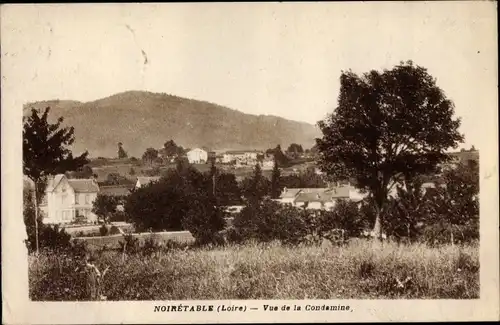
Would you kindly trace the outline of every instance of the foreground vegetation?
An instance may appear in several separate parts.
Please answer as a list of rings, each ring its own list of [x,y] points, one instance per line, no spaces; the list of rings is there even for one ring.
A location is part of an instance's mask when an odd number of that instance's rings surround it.
[[[117,251],[104,251],[98,254],[93,262],[100,270],[110,267],[101,283],[101,299],[114,300],[167,300],[200,299],[368,299],[376,298],[399,299],[470,299],[479,297],[479,260],[478,245],[430,247],[422,244],[399,244],[387,242],[382,245],[375,241],[355,239],[343,247],[336,247],[323,244],[319,247],[312,246],[286,247],[278,243],[234,245],[218,248],[160,248],[124,255]],[[58,301],[63,300],[89,300],[89,280],[83,269],[82,259],[74,254],[65,255],[45,253],[37,257],[31,256],[29,262],[30,296],[32,300]]]

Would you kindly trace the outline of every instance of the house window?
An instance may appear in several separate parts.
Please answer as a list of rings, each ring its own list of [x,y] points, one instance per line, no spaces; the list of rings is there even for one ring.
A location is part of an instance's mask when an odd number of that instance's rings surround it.
[[[86,204],[90,204],[90,196],[91,195],[87,194],[85,196],[85,202]]]
[[[75,195],[75,204],[79,204],[79,195],[77,192]]]

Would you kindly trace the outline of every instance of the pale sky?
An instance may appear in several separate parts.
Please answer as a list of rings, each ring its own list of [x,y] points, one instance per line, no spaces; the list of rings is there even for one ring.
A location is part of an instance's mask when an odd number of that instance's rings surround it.
[[[466,134],[465,148],[480,143],[480,110],[497,108],[497,79],[496,4],[491,2],[405,3],[339,3],[305,3],[268,4],[264,3],[121,5],[31,5],[2,7],[2,74],[8,73],[10,89],[24,102],[53,99],[94,100],[127,90],[144,90],[209,101],[248,113],[277,115],[290,119],[315,123],[333,110],[337,103],[340,71],[350,69],[357,73],[392,67],[400,61],[409,59],[426,68],[456,106],[456,114],[462,117],[461,132]]]

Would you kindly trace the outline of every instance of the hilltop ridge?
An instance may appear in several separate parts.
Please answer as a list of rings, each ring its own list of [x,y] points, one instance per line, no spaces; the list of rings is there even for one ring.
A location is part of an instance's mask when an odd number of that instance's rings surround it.
[[[102,156],[113,157],[117,155],[117,143],[121,141],[129,156],[140,157],[147,147],[159,148],[170,138],[183,147],[205,147],[221,150],[255,149],[264,150],[280,144],[285,147],[294,142],[307,147],[314,145],[314,138],[319,136],[319,130],[316,126],[303,122],[292,121],[277,116],[248,114],[217,104],[167,94],[133,90],[119,93],[100,99],[88,102],[83,102],[68,100],[51,100],[29,103],[24,106],[24,113],[28,112],[31,107],[41,109],[51,106],[50,120],[63,115],[65,124],[74,126],[76,139],[73,148],[76,153],[87,150],[92,157]]]

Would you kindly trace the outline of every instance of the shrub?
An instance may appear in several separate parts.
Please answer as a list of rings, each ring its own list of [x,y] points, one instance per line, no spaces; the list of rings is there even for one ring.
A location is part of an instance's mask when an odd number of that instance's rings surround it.
[[[53,226],[41,224],[38,229],[39,233],[39,250],[53,250],[57,251],[64,250],[71,248],[71,235],[66,232],[64,228],[59,228],[58,224]],[[35,251],[36,247],[36,240],[34,232],[29,238],[27,243],[28,249],[31,252]]]
[[[309,216],[310,212],[290,205],[283,205],[269,199],[265,199],[262,203],[252,203],[248,205],[235,217],[233,222],[234,230],[231,230],[230,235],[235,241],[244,241],[254,239],[263,242],[270,242],[274,240],[279,240],[285,244],[297,245],[305,240],[306,236],[312,232],[312,227]]]
[[[133,234],[129,233],[123,236],[124,241],[120,241],[120,251],[133,254],[138,253],[140,250],[140,244],[139,239],[133,236]]]
[[[109,230],[109,235],[113,235],[120,234],[120,230],[118,229],[119,228],[113,225]]]
[[[345,200],[338,200],[333,208],[329,211],[319,211],[318,225],[318,229],[321,235],[329,233],[333,230],[338,229],[343,229],[345,238],[356,237],[360,235],[364,227],[363,215],[361,213],[356,203]]]
[[[156,252],[158,251],[161,246],[161,244],[159,240],[156,235],[152,234],[144,240],[144,244],[141,251],[145,255],[151,255]]]
[[[88,246],[88,242],[84,240],[74,239],[76,240],[73,240],[71,248],[71,252],[74,256],[78,258],[82,258],[86,256],[86,255],[89,251]]]
[[[109,231],[108,227],[104,224],[99,228],[99,232],[100,236],[107,236],[109,232]]]
[[[77,215],[73,223],[76,224],[86,224],[87,222],[87,218],[85,216],[81,215]]]
[[[421,240],[432,246],[450,244],[459,244],[470,243],[479,239],[479,223],[471,222],[464,225],[454,225],[444,222],[438,222],[424,227]]]

